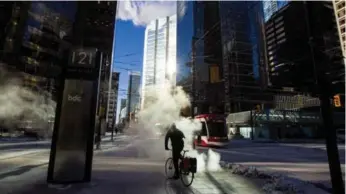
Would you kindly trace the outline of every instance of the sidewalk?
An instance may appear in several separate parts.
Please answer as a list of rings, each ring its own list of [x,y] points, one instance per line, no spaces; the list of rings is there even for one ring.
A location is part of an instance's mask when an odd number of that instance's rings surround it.
[[[249,180],[242,177],[225,172],[204,173],[196,174],[195,180],[189,188],[184,187],[180,180],[167,180],[164,173],[164,161],[153,161],[131,158],[125,159],[113,158],[107,157],[109,158],[96,158],[93,171],[93,179],[91,183],[87,184],[63,185],[52,186],[44,184],[42,180],[37,184],[32,186],[17,194],[57,194],[61,193],[68,194],[112,194],[116,193],[125,194],[176,194],[180,193],[185,194],[261,194],[263,193],[260,186]],[[117,161],[124,160],[121,162]]]

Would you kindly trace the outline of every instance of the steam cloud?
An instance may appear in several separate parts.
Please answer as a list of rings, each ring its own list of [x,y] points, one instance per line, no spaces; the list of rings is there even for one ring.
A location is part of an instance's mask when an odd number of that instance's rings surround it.
[[[146,89],[145,98],[146,100],[150,100],[145,108],[140,111],[138,115],[141,128],[147,134],[154,134],[155,124],[160,123],[162,127],[167,127],[174,123],[175,123],[177,128],[183,132],[185,136],[185,149],[191,150],[187,154],[187,156],[197,158],[197,172],[212,171],[216,171],[221,169],[219,164],[220,160],[220,155],[210,149],[209,149],[207,154],[200,153],[196,150],[192,150],[192,145],[193,135],[194,131],[202,129],[201,123],[193,119],[180,117],[180,110],[190,105],[188,97],[181,87],[174,87],[174,91],[172,92],[170,87],[168,87],[170,82],[168,80],[165,87],[159,87],[161,88],[151,87],[147,90]]]
[[[12,73],[7,71],[4,64],[0,64],[0,121],[1,127],[5,127],[10,130],[12,130],[22,124],[22,121],[30,121],[34,123],[35,129],[47,131],[48,124],[48,120],[54,118],[56,104],[51,98],[50,93],[42,91],[38,92],[35,92],[26,88],[22,86],[22,82],[18,74]]]

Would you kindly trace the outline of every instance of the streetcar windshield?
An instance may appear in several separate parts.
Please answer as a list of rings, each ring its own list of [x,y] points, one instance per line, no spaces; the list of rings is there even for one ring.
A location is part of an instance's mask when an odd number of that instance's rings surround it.
[[[223,122],[208,122],[207,124],[208,126],[209,136],[214,137],[223,137],[227,136],[227,132],[226,130],[225,123]]]

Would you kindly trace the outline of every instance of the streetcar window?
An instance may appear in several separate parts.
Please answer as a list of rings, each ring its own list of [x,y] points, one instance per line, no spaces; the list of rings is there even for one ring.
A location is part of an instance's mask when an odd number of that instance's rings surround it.
[[[207,135],[207,131],[206,124],[205,122],[201,122],[202,126],[201,134],[202,136],[206,136]]]

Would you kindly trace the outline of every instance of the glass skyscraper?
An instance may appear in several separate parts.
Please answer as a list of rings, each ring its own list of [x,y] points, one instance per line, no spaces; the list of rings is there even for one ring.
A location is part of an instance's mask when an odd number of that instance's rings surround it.
[[[152,86],[159,87],[165,87],[166,81],[170,81],[173,85],[175,84],[176,60],[176,33],[177,14],[169,16],[152,21],[146,28],[145,32],[144,47],[143,66],[143,70],[142,77],[143,75],[142,86],[142,107],[145,103],[146,95],[147,88]]]
[[[267,22],[273,14],[289,3],[289,0],[277,1],[279,0],[270,0],[268,1],[263,1],[263,7],[264,17],[264,21]]]
[[[139,94],[140,82],[141,76],[139,72],[130,72],[129,77],[128,91],[127,100],[128,98],[127,105],[127,111],[128,117],[130,113],[134,113],[139,107],[140,99],[140,92]]]
[[[225,91],[225,112],[228,113],[238,112],[250,110],[257,104],[261,104],[264,100],[262,89],[262,87],[265,83],[264,79],[265,75],[261,69],[265,67],[263,59],[265,55],[264,52],[263,27],[262,2],[235,1],[224,2],[220,2],[221,26],[221,31],[223,51],[223,63]]]

